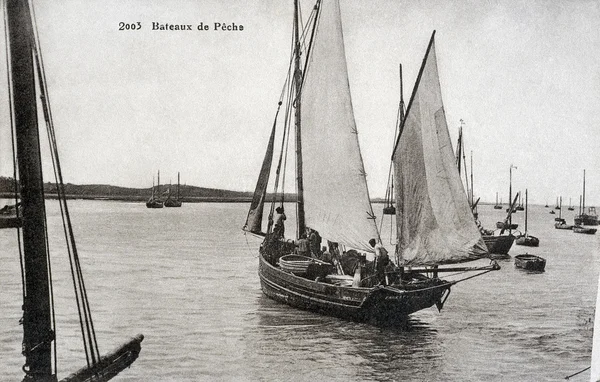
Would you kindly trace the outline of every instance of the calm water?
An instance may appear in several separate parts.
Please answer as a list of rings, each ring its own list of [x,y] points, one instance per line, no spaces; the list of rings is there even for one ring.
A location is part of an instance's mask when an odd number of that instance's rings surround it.
[[[434,307],[413,315],[408,329],[384,329],[300,311],[268,300],[261,293],[257,270],[258,240],[239,231],[247,212],[246,204],[188,204],[178,209],[150,210],[142,204],[101,201],[71,201],[70,207],[101,352],[105,353],[137,332],[145,335],[140,358],[116,379],[121,381],[274,380],[307,381],[406,381],[531,381],[560,380],[590,364],[595,296],[600,265],[599,235],[588,236],[553,229],[554,216],[541,206],[530,207],[529,232],[541,239],[541,247],[526,249],[547,259],[546,273],[531,274],[515,269],[512,260],[501,262],[502,270],[457,284],[440,314]],[[21,286],[18,255],[15,248],[16,236],[14,230],[0,230],[0,380],[15,381],[22,379],[21,332]],[[60,378],[84,365],[67,259],[61,239],[56,201],[48,201],[56,309]],[[479,212],[485,227],[491,227],[503,215],[489,206],[481,206]],[[527,252],[525,247],[513,246],[512,255]],[[572,380],[584,381],[590,378],[586,372]],[[522,211],[513,220],[523,225]],[[572,224],[573,211],[563,215]],[[385,220],[383,231],[389,232],[389,220]]]

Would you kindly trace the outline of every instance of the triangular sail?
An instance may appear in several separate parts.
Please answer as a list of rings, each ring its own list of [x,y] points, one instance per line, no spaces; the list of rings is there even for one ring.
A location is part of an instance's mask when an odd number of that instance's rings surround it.
[[[396,185],[398,251],[397,255],[407,264],[416,265],[429,265],[464,262],[487,256],[488,252],[474,221],[470,207],[464,196],[465,192],[456,167],[456,163],[448,130],[442,101],[434,41],[435,31],[432,37],[408,107],[406,118],[395,148],[393,157]]]
[[[379,237],[369,198],[364,167],[360,151],[349,86],[340,12],[338,0],[321,2],[320,16],[316,30],[301,94],[302,104],[301,112],[302,128],[301,132],[302,146],[304,195],[304,205],[306,225],[318,231],[322,237],[351,247],[372,252],[372,248],[368,243],[369,239]]]
[[[267,148],[253,197],[245,225],[242,230],[258,234],[262,234],[262,222],[264,205],[273,155],[276,124],[274,123]]]

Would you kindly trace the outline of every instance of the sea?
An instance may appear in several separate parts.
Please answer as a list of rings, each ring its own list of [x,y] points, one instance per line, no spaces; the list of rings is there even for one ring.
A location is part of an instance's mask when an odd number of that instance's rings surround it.
[[[106,353],[140,332],[145,336],[139,358],[114,380],[130,381],[557,381],[590,366],[595,305],[600,265],[600,235],[586,235],[554,229],[554,215],[545,206],[534,205],[529,207],[528,232],[541,240],[538,248],[513,246],[509,254],[533,253],[547,259],[545,273],[531,273],[515,268],[513,258],[498,261],[503,269],[455,284],[441,312],[434,307],[413,314],[403,328],[378,327],[298,310],[268,299],[262,294],[257,273],[259,239],[241,232],[249,205],[244,203],[186,203],[180,208],[147,209],[144,204],[99,200],[71,200],[69,206],[101,354]],[[58,379],[82,367],[85,362],[58,203],[47,200],[48,226],[56,317]],[[17,381],[23,378],[21,347],[22,284],[16,230],[0,229],[0,381]],[[479,214],[484,226],[491,229],[506,214],[487,205],[479,205]],[[389,215],[381,223],[384,237],[393,231]],[[293,231],[293,207],[288,206],[288,232]],[[518,212],[513,219],[523,229],[525,212]],[[589,381],[589,370],[570,379],[574,381]],[[563,209],[562,216],[572,225],[574,212]],[[374,204],[375,209],[380,216],[382,205]],[[392,249],[390,237],[383,238]]]

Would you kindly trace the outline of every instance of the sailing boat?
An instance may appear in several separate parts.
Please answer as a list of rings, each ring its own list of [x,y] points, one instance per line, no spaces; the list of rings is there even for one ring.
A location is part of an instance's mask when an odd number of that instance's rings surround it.
[[[583,175],[583,194],[582,205],[580,202],[580,210],[578,215],[574,219],[576,226],[585,225],[599,225],[600,223],[598,219],[598,215],[596,213],[595,207],[589,207],[587,215],[585,212],[585,198],[586,194],[585,185],[585,169]]]
[[[24,381],[58,381],[55,311],[48,240],[39,134],[37,94],[38,90],[49,141],[67,249],[69,257],[87,365],[83,368],[67,377],[62,381],[107,381],[132,364],[139,354],[143,337],[139,335],[108,355],[100,357],[93,321],[67,204],[47,89],[47,83],[37,34],[34,29],[35,21],[28,0],[7,0],[5,11],[9,68],[9,92],[11,119],[10,123],[14,139],[14,170],[20,191],[15,187],[15,204],[23,207],[16,209],[12,226],[17,227],[18,247],[15,251],[21,255],[23,290],[23,315],[21,320],[23,331],[22,354],[26,357],[22,369],[25,374]]]
[[[519,197],[519,200],[518,205],[514,208],[518,211],[522,211],[526,208],[524,208],[521,200],[521,192],[518,193]]]
[[[556,204],[554,209],[557,210],[561,209],[560,208],[559,203],[559,197],[557,197]]]
[[[156,190],[154,185],[154,181],[153,179],[152,193],[150,198],[146,203],[146,207],[149,208],[163,208],[163,201],[156,197],[156,193],[160,195],[160,171],[158,171],[157,190]]]
[[[569,230],[573,229],[573,226],[571,225],[566,224],[566,222],[564,218],[562,218],[562,209],[563,208],[559,209],[559,217],[555,219],[556,223],[555,224],[555,228],[558,229],[564,229]],[[558,206],[562,207],[562,196],[560,199],[560,205]]]
[[[525,232],[517,237],[515,241],[516,244],[519,245],[535,247],[539,246],[539,239],[536,237],[528,234],[528,192],[526,188],[525,199]]]
[[[444,186],[429,190],[422,184],[425,160],[434,166],[435,155],[440,156],[441,149],[446,161],[453,162],[449,138],[441,104],[432,39],[410,103],[432,118],[429,101],[422,98],[432,95],[431,91],[418,91],[420,78],[424,86],[433,87],[435,105],[439,110],[436,119],[443,118],[444,142],[439,147],[431,148],[419,158],[421,175],[414,167],[415,161],[403,161],[400,156],[415,158],[405,140],[410,139],[413,144],[423,144],[417,136],[421,120],[409,111],[402,125],[394,156],[394,174],[397,227],[400,239],[396,259],[402,265],[422,265],[422,268],[397,268],[389,259],[381,246],[375,218],[371,207],[352,108],[342,33],[341,17],[338,0],[317,1],[305,27],[300,26],[299,7],[297,0],[294,4],[294,48],[288,79],[281,99],[287,98],[286,115],[294,115],[293,121],[285,120],[282,142],[274,183],[276,199],[271,205],[266,233],[262,233],[262,215],[272,160],[278,113],[278,108],[244,230],[265,237],[259,252],[259,275],[263,292],[270,298],[300,308],[349,319],[379,324],[404,322],[407,316],[419,310],[436,305],[441,309],[453,283],[436,277],[443,270],[431,268],[439,264],[461,262],[486,257],[488,253],[474,223],[468,203],[462,198],[447,199],[448,186],[453,194],[464,192],[456,171],[452,172]],[[295,126],[297,210],[296,240],[286,239],[284,227],[284,191],[279,189],[285,168],[285,141]],[[328,247],[312,246],[315,234],[328,240]],[[418,199],[414,192],[405,192],[411,183],[420,185]],[[500,267],[492,265],[473,269],[485,273]],[[375,253],[375,262],[366,261],[364,252]],[[441,222],[431,231],[433,215]],[[307,230],[309,232],[310,252],[305,247]],[[441,209],[440,196],[449,208]],[[452,221],[461,221],[461,225],[456,228]],[[301,43],[309,35],[308,45]]]
[[[571,197],[569,200],[569,205],[568,210],[570,211],[574,211],[574,207],[572,206]]]
[[[502,206],[501,201],[499,205],[498,201],[498,191],[496,194],[496,203],[493,208],[496,209],[502,209]]]
[[[182,206],[182,202],[180,198],[180,174],[178,171],[177,190],[177,195],[175,200],[171,196],[171,187],[169,187],[169,190],[167,198],[164,202],[164,207],[180,207]]]

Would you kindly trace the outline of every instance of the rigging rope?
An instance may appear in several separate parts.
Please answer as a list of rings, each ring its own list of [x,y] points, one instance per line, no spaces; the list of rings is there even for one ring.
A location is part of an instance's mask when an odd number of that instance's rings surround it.
[[[75,242],[73,229],[67,205],[63,179],[58,152],[58,148],[51,110],[43,61],[42,54],[39,48],[39,38],[33,5],[31,5],[32,13],[32,23],[34,34],[32,44],[40,90],[40,97],[49,141],[54,173],[66,242],[77,305],[85,352],[88,366],[94,365],[100,360],[100,356],[88,298],[80,262]]]

